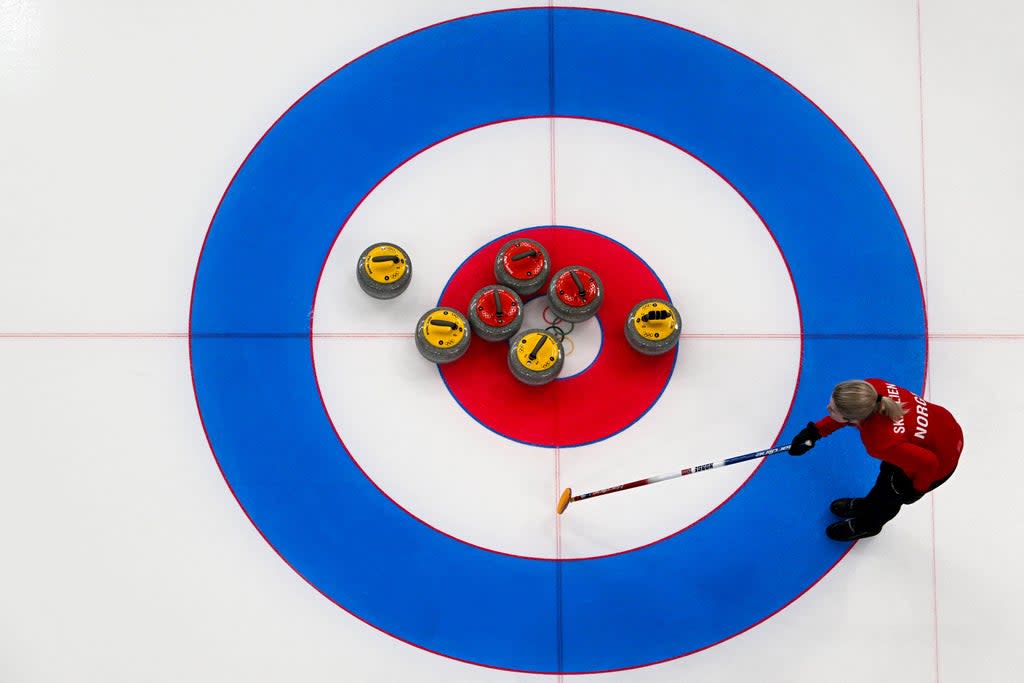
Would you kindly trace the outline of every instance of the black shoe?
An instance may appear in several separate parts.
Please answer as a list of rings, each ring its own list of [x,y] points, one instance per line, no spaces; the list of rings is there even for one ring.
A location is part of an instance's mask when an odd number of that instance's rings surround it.
[[[826,535],[831,539],[837,541],[850,541],[873,536],[879,533],[881,529],[867,529],[863,527],[863,523],[859,523],[854,519],[847,519],[831,524],[826,529]]]
[[[857,516],[858,512],[863,506],[864,498],[841,498],[833,501],[830,506],[830,511],[837,516],[848,518]]]

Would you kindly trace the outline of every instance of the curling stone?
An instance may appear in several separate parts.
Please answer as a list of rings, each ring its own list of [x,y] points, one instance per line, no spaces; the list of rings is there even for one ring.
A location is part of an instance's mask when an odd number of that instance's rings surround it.
[[[548,289],[549,305],[554,315],[565,321],[576,323],[582,322],[594,316],[600,307],[603,300],[603,286],[597,275],[591,269],[581,266],[570,266],[555,272]]]
[[[471,337],[468,321],[461,313],[454,309],[445,307],[439,307],[426,312],[418,321],[415,332],[417,349],[424,358],[438,364],[448,363],[461,357],[469,348]]]
[[[556,379],[564,363],[564,350],[556,334],[540,329],[529,329],[515,336],[510,343],[508,358],[508,366],[513,375],[522,382],[529,385],[543,385]]]
[[[527,296],[541,290],[550,272],[550,258],[543,246],[534,240],[519,238],[510,241],[503,245],[497,254],[494,265],[494,273],[498,282],[514,290],[522,296]]]
[[[669,351],[677,345],[681,331],[681,318],[678,310],[665,300],[657,299],[647,299],[634,306],[625,322],[625,335],[629,344],[638,352],[648,355],[658,355]]]
[[[398,296],[409,286],[412,276],[412,261],[402,249],[392,243],[376,243],[364,250],[357,263],[356,274],[358,282],[363,291],[376,299],[390,299]]]
[[[509,338],[519,330],[523,321],[523,303],[519,295],[510,288],[499,285],[491,285],[480,290],[472,297],[468,310],[468,316],[471,327],[485,341],[501,341]]]

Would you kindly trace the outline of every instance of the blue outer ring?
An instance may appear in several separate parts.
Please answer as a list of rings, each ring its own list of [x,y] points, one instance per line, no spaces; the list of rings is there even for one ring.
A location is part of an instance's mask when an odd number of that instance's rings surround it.
[[[805,336],[799,387],[785,434],[792,434],[810,416],[818,416],[835,380],[876,375],[919,388],[925,359],[924,314],[916,267],[898,217],[874,174],[852,144],[821,111],[780,78],[729,48],[679,28],[632,16],[592,10],[537,8],[476,15],[424,29],[374,50],[331,76],[294,105],[252,151],[228,189],[211,225],[196,274],[190,340],[196,396],[212,448],[232,490],[259,530],[296,571],[333,601],[380,629],[430,651],[488,666],[535,672],[589,672],[640,666],[705,648],[741,632],[776,612],[822,577],[848,549],[823,537],[829,498],[865,490],[874,468],[851,434],[840,433],[809,458],[774,457],[723,507],[685,532],[640,550],[599,559],[562,562],[511,557],[472,547],[432,530],[393,505],[361,474],[336,437],[317,393],[311,359],[308,317],[320,269],[339,227],[376,182],[416,152],[454,133],[500,120],[547,115],[578,116],[611,121],[650,132],[691,152],[730,181],[769,225],[795,278]]]

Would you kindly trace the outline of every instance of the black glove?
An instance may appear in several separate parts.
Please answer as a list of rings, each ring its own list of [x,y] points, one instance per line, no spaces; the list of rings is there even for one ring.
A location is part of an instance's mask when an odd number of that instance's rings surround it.
[[[821,438],[821,435],[813,422],[809,422],[806,427],[797,434],[793,440],[789,451],[790,455],[797,456],[802,455],[814,447],[815,442]]]

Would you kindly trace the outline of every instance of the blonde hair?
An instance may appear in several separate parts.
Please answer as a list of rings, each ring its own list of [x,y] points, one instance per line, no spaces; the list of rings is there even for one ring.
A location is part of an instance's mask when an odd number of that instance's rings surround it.
[[[832,400],[839,414],[851,421],[860,421],[865,419],[875,412],[879,412],[884,416],[895,422],[902,418],[908,411],[903,404],[885,396],[881,396],[868,382],[861,380],[849,380],[837,384],[832,391]]]

